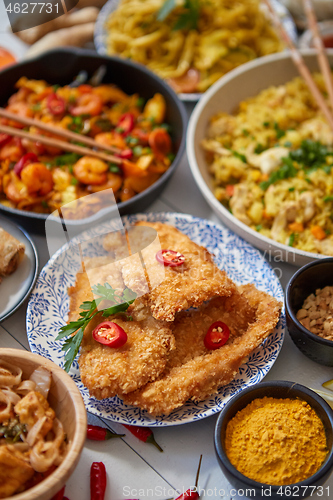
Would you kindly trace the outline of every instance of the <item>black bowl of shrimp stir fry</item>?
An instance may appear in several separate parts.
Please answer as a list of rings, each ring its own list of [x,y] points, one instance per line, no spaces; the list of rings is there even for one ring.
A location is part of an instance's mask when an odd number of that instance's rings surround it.
[[[54,128],[54,134],[40,129],[34,125],[27,126],[6,118],[0,118],[1,124],[24,130],[35,135],[42,135],[83,146],[79,138],[86,136],[101,144],[117,148],[114,156],[119,160],[115,163],[91,156],[88,148],[86,154],[81,154],[26,138],[20,138],[4,133],[0,133],[0,210],[17,219],[28,228],[43,231],[46,218],[66,205],[66,223],[80,226],[88,221],[93,222],[109,216],[110,212],[119,211],[121,215],[141,211],[156,199],[174,172],[183,154],[185,142],[186,118],[185,108],[176,95],[164,82],[144,67],[126,60],[100,56],[91,51],[69,48],[49,52],[37,58],[11,66],[0,74],[1,106],[10,112],[26,118],[41,121]],[[78,134],[77,142],[57,136],[57,131],[61,128]]]

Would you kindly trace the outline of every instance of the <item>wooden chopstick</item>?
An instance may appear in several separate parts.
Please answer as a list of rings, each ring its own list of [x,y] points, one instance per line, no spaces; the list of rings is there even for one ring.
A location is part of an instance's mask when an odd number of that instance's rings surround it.
[[[0,124],[0,132],[10,135],[30,140],[35,142],[39,142],[48,146],[56,147],[66,151],[73,152],[82,155],[92,156],[103,160],[109,162],[116,164],[121,164],[122,160],[116,156],[110,155],[87,148],[76,145],[52,138],[47,137],[42,135],[33,134],[14,127],[5,126]]]
[[[62,137],[89,145],[89,146],[119,154],[122,151],[116,147],[98,143],[94,139],[85,136],[81,134],[75,133],[64,129],[51,126],[39,120],[34,119],[20,116],[16,114],[10,112],[5,109],[0,107],[0,116],[23,124],[29,126],[33,126],[37,128],[61,137]]]
[[[285,30],[279,18],[271,4],[269,0],[264,0],[272,16],[273,21],[276,27],[280,32],[282,37],[289,48],[291,52],[291,57],[299,72],[304,79],[310,91],[317,103],[319,107],[325,116],[330,126],[333,131],[333,116],[330,111],[327,105],[323,96],[315,83],[309,70],[306,65],[302,56]]]
[[[324,78],[329,97],[331,109],[333,113],[333,81],[330,66],[322,39],[319,30],[316,17],[311,0],[303,0],[303,4],[309,26],[313,36],[313,43],[318,52],[318,63]]]

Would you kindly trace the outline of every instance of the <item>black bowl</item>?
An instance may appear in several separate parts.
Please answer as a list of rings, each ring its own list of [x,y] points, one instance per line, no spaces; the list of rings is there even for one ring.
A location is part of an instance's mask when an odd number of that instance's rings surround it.
[[[333,284],[333,258],[323,258],[323,259],[312,262],[304,266],[296,272],[290,280],[286,288],[285,295],[286,317],[286,322],[289,333],[293,341],[300,351],[315,362],[328,366],[333,366],[333,341],[328,340],[312,333],[303,326],[296,318],[297,311],[301,308],[306,298],[317,289]]]
[[[246,497],[252,498],[269,498],[273,500],[290,499],[293,495],[305,498],[314,494],[315,489],[309,486],[321,486],[328,478],[332,471],[333,465],[333,412],[329,405],[317,394],[304,386],[288,381],[271,381],[261,383],[246,389],[231,399],[222,410],[217,421],[215,431],[215,451],[220,466],[227,479],[234,488],[239,491],[247,492]],[[329,452],[325,461],[318,471],[306,480],[293,484],[289,488],[261,483],[248,478],[239,472],[230,462],[225,451],[225,436],[227,424],[234,416],[238,412],[248,405],[252,400],[265,397],[301,399],[310,404],[324,424]]]
[[[38,57],[11,66],[0,72],[1,106],[5,105],[8,99],[15,90],[14,84],[23,76],[32,79],[43,79],[52,84],[66,85],[73,81],[81,70],[86,70],[90,76],[102,65],[106,65],[107,71],[103,79],[103,83],[113,83],[129,94],[137,93],[144,98],[150,98],[157,92],[163,95],[167,104],[167,112],[166,121],[171,127],[171,132],[174,148],[175,158],[169,169],[151,186],[127,201],[119,203],[111,209],[114,213],[118,208],[120,215],[141,212],[158,197],[175,171],[182,157],[185,146],[185,137],[187,122],[187,116],[185,108],[174,91],[162,80],[143,66],[123,59],[99,55],[93,51],[74,48],[65,48],[50,51]],[[44,231],[47,214],[40,214],[6,207],[0,204],[0,211],[17,220],[28,229],[34,231]],[[92,217],[79,221],[69,221],[66,225],[79,226],[85,229],[98,221],[105,220],[109,213],[102,212],[97,216]]]

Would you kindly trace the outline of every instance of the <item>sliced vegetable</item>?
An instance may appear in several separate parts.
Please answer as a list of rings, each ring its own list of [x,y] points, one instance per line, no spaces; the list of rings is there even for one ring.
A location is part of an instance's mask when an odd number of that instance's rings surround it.
[[[10,141],[12,137],[9,135],[4,133],[0,133],[0,147],[4,146],[6,144]]]
[[[66,108],[66,104],[64,100],[59,96],[55,93],[51,93],[47,98],[46,105],[47,103],[47,107],[51,114],[55,115],[56,116],[63,114]]]
[[[102,441],[124,436],[124,434],[117,434],[110,431],[110,430],[100,426],[91,425],[87,425],[87,437],[89,440]]]
[[[154,154],[158,158],[167,156],[171,152],[172,144],[170,136],[167,131],[163,128],[158,127],[153,130],[149,135],[148,142]]]
[[[152,444],[161,452],[163,452],[163,450],[158,444],[155,440],[153,433],[153,431],[149,428],[136,426],[125,424],[122,425],[127,429],[135,436],[140,440],[144,442]]]
[[[210,350],[214,350],[219,348],[223,346],[227,341],[229,339],[230,333],[229,327],[224,323],[220,321],[216,321],[209,328],[204,339],[204,343],[206,348]]]
[[[311,228],[311,232],[314,237],[319,240],[326,238],[326,234],[324,230],[318,225],[316,225]]]
[[[156,254],[156,260],[162,264],[167,267],[177,267],[181,265],[185,262],[185,256],[179,252],[173,251],[174,250],[161,249],[163,250],[159,250]]]
[[[121,327],[115,323],[110,321],[104,321],[95,328],[92,333],[94,340],[100,343],[109,347],[116,348],[122,347],[127,341],[127,335],[125,331]]]
[[[133,114],[129,113],[124,113],[120,118],[117,124],[116,128],[116,132],[117,132],[123,136],[126,136],[133,130],[135,121],[134,118]]]
[[[20,178],[21,178],[21,173],[22,171],[28,164],[38,162],[38,158],[37,155],[31,152],[32,153],[28,153],[21,157],[21,159],[15,164],[14,169],[15,174]]]

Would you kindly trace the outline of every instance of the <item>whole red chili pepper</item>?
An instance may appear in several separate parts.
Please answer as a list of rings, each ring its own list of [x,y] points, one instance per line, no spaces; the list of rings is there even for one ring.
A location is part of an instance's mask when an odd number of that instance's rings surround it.
[[[87,428],[87,438],[91,440],[99,441],[108,440],[112,438],[121,437],[126,436],[123,434],[118,434],[114,433],[107,429],[103,427],[92,425],[88,425]]]
[[[155,440],[152,430],[150,428],[134,426],[125,424],[122,425],[126,428],[135,436],[140,440],[144,442],[152,444],[157,447],[157,449],[161,452],[163,452],[163,450],[158,444]]]
[[[103,462],[93,462],[91,466],[90,477],[90,484],[91,500],[104,500],[105,493],[106,489],[106,471],[105,466]]]
[[[51,500],[63,500],[64,496],[65,489],[65,485],[60,491],[53,496]]]
[[[196,475],[195,485],[194,489],[190,488],[174,500],[195,500],[199,499],[200,496],[197,491],[199,477],[202,459],[202,455],[201,454],[198,467]]]

